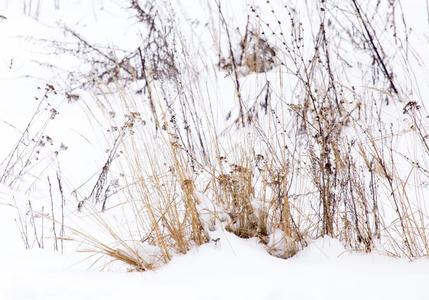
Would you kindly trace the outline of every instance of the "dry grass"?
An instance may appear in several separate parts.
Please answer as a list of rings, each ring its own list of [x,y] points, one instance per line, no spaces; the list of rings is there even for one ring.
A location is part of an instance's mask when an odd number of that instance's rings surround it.
[[[109,125],[111,151],[90,197],[81,203],[82,207],[91,206],[91,198],[101,203],[103,212],[95,213],[97,222],[119,246],[115,247],[85,232],[78,232],[92,247],[93,251],[123,262],[138,271],[148,270],[171,260],[172,256],[211,241],[211,231],[223,228],[243,238],[256,238],[274,255],[287,258],[306,246],[309,240],[328,235],[336,238],[352,249],[369,252],[382,245],[388,254],[413,258],[429,254],[427,212],[420,202],[425,199],[422,184],[427,176],[427,126],[420,104],[409,100],[395,74],[402,71],[391,69],[395,59],[383,45],[393,41],[380,34],[380,23],[395,24],[388,30],[395,30],[394,41],[403,37],[399,30],[405,26],[395,23],[398,16],[391,16],[392,2],[371,8],[365,13],[356,1],[345,1],[337,6],[325,1],[316,1],[315,9],[307,7],[312,14],[303,17],[291,4],[275,7],[269,2],[262,8],[250,7],[243,34],[235,35],[219,1],[212,9],[213,17],[222,25],[211,35],[219,38],[218,64],[227,74],[227,78],[206,69],[207,63],[195,61],[172,20],[160,19],[155,2],[143,8],[138,1],[131,1],[133,11],[141,23],[154,29],[157,34],[142,41],[142,47],[120,59],[108,57],[102,74],[91,74],[91,85],[96,89],[97,113],[104,115]],[[124,212],[130,242],[106,222],[113,212]],[[233,86],[228,96],[233,104],[225,117],[220,99],[224,97],[210,80]],[[104,197],[108,180],[119,177],[122,189],[116,196],[117,203]],[[412,157],[398,143],[411,134],[418,138],[415,147],[420,156]],[[154,246],[159,252],[156,263],[135,249],[136,244]],[[409,132],[395,132],[401,125],[403,104],[405,115],[412,126]],[[127,83],[137,80],[141,87],[136,94]],[[347,53],[359,50],[363,56],[357,60]],[[395,126],[388,121],[391,111],[396,111]],[[79,35],[72,33],[87,47],[93,47]],[[383,16],[376,25],[370,15]]]

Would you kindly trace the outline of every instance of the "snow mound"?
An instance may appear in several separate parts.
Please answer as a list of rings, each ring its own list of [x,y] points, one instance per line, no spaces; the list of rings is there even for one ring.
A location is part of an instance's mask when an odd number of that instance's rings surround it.
[[[263,300],[298,299],[427,299],[428,289],[426,283],[429,273],[429,261],[424,259],[411,263],[405,260],[389,258],[373,254],[358,254],[345,251],[338,241],[328,238],[320,239],[312,243],[303,251],[293,258],[285,260],[271,256],[253,239],[241,239],[227,232],[216,232],[213,236],[213,241],[182,256],[175,257],[169,264],[157,270],[144,273],[106,273],[87,270],[85,264],[75,255],[62,256],[42,251],[21,252],[9,257],[1,258],[0,283],[0,299],[140,299],[254,299]]]

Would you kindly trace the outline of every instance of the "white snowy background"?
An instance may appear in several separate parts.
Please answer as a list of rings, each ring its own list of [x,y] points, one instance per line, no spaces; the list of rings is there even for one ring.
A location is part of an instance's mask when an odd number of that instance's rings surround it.
[[[259,299],[275,300],[286,299],[296,300],[315,299],[429,299],[429,260],[425,258],[410,261],[404,258],[393,258],[377,252],[366,254],[349,251],[334,239],[324,238],[311,242],[309,246],[291,259],[284,260],[270,256],[254,239],[244,240],[222,230],[213,233],[212,238],[220,238],[218,243],[211,242],[184,255],[177,256],[168,264],[156,270],[142,273],[128,273],[119,268],[103,272],[93,268],[87,253],[75,253],[73,244],[66,241],[65,254],[54,252],[50,244],[41,250],[26,250],[19,229],[19,215],[23,213],[29,200],[33,203],[47,203],[48,188],[44,177],[41,181],[36,175],[32,181],[16,182],[12,187],[0,186],[0,300],[41,299]],[[34,112],[47,83],[60,87],[67,83],[61,72],[56,74],[40,62],[48,63],[65,70],[76,70],[82,67],[73,57],[52,53],[50,48],[38,41],[44,39],[66,41],[68,37],[62,29],[64,25],[84,34],[87,39],[95,43],[133,50],[140,41],[135,20],[128,15],[126,1],[80,0],[59,1],[59,9],[55,8],[54,1],[40,0],[40,10],[36,11],[36,1],[0,0],[0,14],[7,18],[0,21],[0,159],[4,159],[14,147]],[[81,101],[69,104],[59,89],[58,95],[51,95],[54,107],[60,114],[48,131],[53,140],[52,147],[41,154],[34,175],[41,169],[56,166],[56,161],[52,159],[52,152],[60,150],[61,143],[69,148],[61,154],[61,169],[68,189],[79,186],[83,179],[91,177],[102,165],[105,158],[102,154],[108,146],[105,137],[97,129],[98,122],[104,122],[97,116],[89,116],[85,100],[92,101],[90,97],[81,90]],[[407,0],[402,2],[413,31],[415,51],[420,53],[423,66],[427,62],[429,27],[427,20],[427,3],[423,0]],[[208,14],[205,1],[185,0],[173,3],[182,18],[195,19],[203,23]],[[224,1],[225,10],[234,18],[245,20],[246,1]],[[185,30],[184,35],[200,47],[210,49],[208,38]],[[423,71],[417,71],[421,100],[428,96],[428,78]],[[23,8],[23,3],[27,4],[27,12]]]

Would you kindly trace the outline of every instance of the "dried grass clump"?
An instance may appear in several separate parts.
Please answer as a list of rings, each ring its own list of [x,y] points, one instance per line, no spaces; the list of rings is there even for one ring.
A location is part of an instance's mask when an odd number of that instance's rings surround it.
[[[128,240],[110,228],[107,234],[121,245],[116,247],[93,238],[85,238],[95,251],[126,263],[136,270],[148,270],[211,240],[212,230],[224,229],[240,237],[257,239],[273,255],[284,258],[292,257],[311,240],[327,235],[338,239],[351,249],[368,252],[382,245],[388,254],[412,258],[428,255],[428,213],[422,203],[422,183],[429,173],[426,121],[421,103],[409,100],[391,67],[396,57],[382,45],[392,41],[378,30],[395,30],[394,40],[400,39],[399,26],[390,12],[393,2],[368,7],[373,15],[382,16],[376,24],[356,1],[345,1],[336,5],[318,0],[314,8],[301,3],[309,14],[306,19],[295,6],[284,5],[278,8],[267,0],[268,16],[275,20],[275,26],[267,22],[259,10],[251,6],[243,37],[236,47],[230,28],[234,25],[225,16],[218,0],[213,14],[222,26],[214,36],[226,35],[219,50],[219,66],[230,74],[226,79],[232,81],[231,99],[235,102],[226,117],[220,113],[225,95],[213,88],[212,77],[225,84],[215,71],[205,76],[193,71],[206,63],[196,66],[186,50],[186,43],[176,44],[177,29],[171,20],[160,18],[154,1],[146,8],[131,0],[131,7],[141,22],[155,33],[146,37],[146,48],[140,48],[126,61],[111,61],[104,67],[115,67],[121,74],[132,73],[140,86],[135,94],[124,83],[129,79],[118,76],[96,82],[98,105],[110,126],[110,151],[91,194],[80,202],[82,207],[89,205],[101,206],[101,220],[119,208],[126,211],[128,234],[134,238]],[[414,136],[420,157],[411,157],[398,141],[408,134]],[[408,132],[399,132],[389,117],[402,103],[396,126],[405,116],[410,125]],[[109,197],[109,183],[118,173],[123,174],[119,184],[121,188],[114,200]],[[134,243],[156,249],[156,263],[135,249]],[[99,222],[100,227],[112,228],[107,223]],[[359,59],[349,53],[361,51]],[[253,84],[249,96],[247,80]],[[228,55],[223,57],[221,49],[227,49]],[[305,36],[305,29],[315,34]],[[402,173],[404,164],[409,173]]]
[[[240,237],[245,238],[256,237],[258,230],[258,224],[252,203],[254,197],[253,176],[252,172],[249,168],[234,164],[229,174],[222,174],[217,177],[219,183],[220,191],[219,199],[224,202],[223,209],[229,216],[229,221],[225,229],[234,233]]]
[[[270,71],[277,65],[275,60],[276,58],[276,51],[274,47],[256,30],[251,30],[246,26],[246,31],[237,48],[237,50],[233,50],[232,52],[236,58],[233,60],[230,55],[221,58],[219,62],[220,68],[228,72],[232,72],[234,62],[240,74],[244,76],[254,73],[264,73]]]

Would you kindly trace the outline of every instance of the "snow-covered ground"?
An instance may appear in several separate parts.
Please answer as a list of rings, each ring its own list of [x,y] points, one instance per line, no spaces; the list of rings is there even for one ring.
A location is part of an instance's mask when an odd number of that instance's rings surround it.
[[[2,242],[0,253],[0,299],[4,300],[105,299],[184,299],[188,300],[219,299],[273,300],[288,299],[298,300],[369,299],[401,300],[405,299],[422,300],[428,299],[429,289],[427,283],[429,275],[429,260],[425,258],[412,262],[405,259],[390,258],[376,254],[358,254],[345,250],[338,241],[327,238],[317,240],[296,256],[288,260],[272,257],[254,240],[244,240],[225,232],[215,232],[220,241],[209,243],[182,256],[177,256],[167,265],[157,270],[143,273],[99,272],[89,269],[89,264],[85,259],[85,255],[72,253],[63,255],[46,250],[23,250],[12,220],[13,210],[2,207],[0,211]]]
[[[192,250],[188,254],[175,256],[171,262],[155,271],[128,273],[119,268],[101,272],[92,267],[95,260],[88,259],[88,253],[75,253],[73,244],[62,255],[53,251],[51,243],[47,243],[44,250],[26,250],[22,237],[23,226],[19,218],[27,214],[28,232],[32,231],[27,202],[31,199],[33,205],[49,210],[48,189],[45,178],[38,178],[41,169],[57,170],[60,162],[67,190],[72,190],[99,170],[105,158],[99,156],[110,146],[95,124],[105,122],[100,117],[89,114],[84,101],[69,104],[60,85],[66,80],[39,63],[49,63],[65,70],[79,69],[79,62],[67,55],[55,54],[48,55],[50,49],[40,39],[66,40],[59,23],[84,33],[89,40],[114,47],[120,45],[121,49],[135,49],[139,41],[135,22],[125,11],[126,3],[119,1],[85,0],[59,1],[61,7],[56,11],[53,1],[15,1],[0,0],[0,14],[7,18],[0,21],[0,159],[4,160],[17,143],[39,102],[34,98],[43,96],[46,84],[56,83],[60,88],[57,94],[52,93],[43,108],[49,116],[53,107],[61,116],[53,121],[47,131],[53,140],[51,145],[41,150],[34,167],[26,171],[26,181],[15,180],[10,187],[0,185],[0,300],[49,299],[256,299],[260,300],[371,299],[429,299],[429,259],[423,258],[413,261],[389,257],[376,251],[369,254],[358,253],[347,250],[338,241],[329,238],[317,239],[291,259],[285,260],[271,256],[253,239],[244,240],[222,230],[214,231],[210,238],[219,239]],[[178,1],[178,10],[190,20],[204,13],[203,1]],[[403,6],[409,5],[412,12],[425,21],[425,1],[404,1]],[[229,3],[232,11],[246,6],[245,1]],[[427,39],[427,29],[415,28],[422,40]],[[34,128],[45,128],[45,119],[35,120]],[[74,202],[66,211],[66,216],[74,214],[76,206]],[[60,151],[65,145],[68,149],[56,160],[55,151]],[[192,42],[205,41],[206,37],[194,36]],[[27,13],[23,13],[23,3],[27,3]],[[82,99],[86,97],[85,91],[80,91]],[[420,5],[423,9],[415,10],[415,5]],[[41,4],[39,12],[36,8],[37,2]],[[421,91],[425,92],[426,85],[422,84]],[[38,133],[24,133],[25,137]],[[246,15],[235,16],[245,20]],[[189,9],[188,4],[196,9]],[[28,154],[23,150],[23,157]]]

